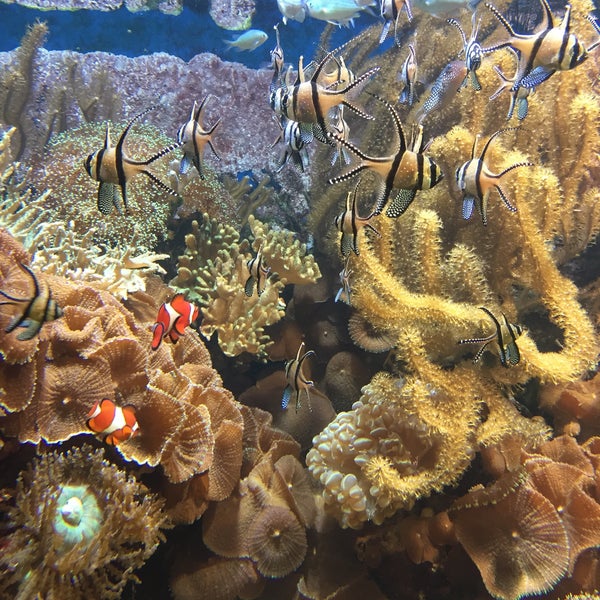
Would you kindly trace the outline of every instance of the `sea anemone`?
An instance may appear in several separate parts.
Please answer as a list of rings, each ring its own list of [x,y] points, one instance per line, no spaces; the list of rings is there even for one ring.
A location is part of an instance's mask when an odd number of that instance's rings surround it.
[[[13,530],[7,538],[0,562],[0,593],[3,597],[22,600],[38,597],[68,600],[83,598],[119,599],[128,580],[138,581],[133,571],[141,566],[153,553],[163,537],[160,528],[165,526],[165,516],[161,509],[162,502],[147,492],[146,488],[134,478],[103,459],[103,452],[86,445],[64,453],[52,452],[38,457],[18,478],[14,507],[10,511],[10,522]]]

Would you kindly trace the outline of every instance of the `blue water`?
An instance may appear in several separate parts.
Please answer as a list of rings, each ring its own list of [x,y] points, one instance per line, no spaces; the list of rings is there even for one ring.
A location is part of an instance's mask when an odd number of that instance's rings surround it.
[[[182,13],[177,16],[165,15],[156,10],[133,14],[124,8],[110,12],[86,10],[74,11],[41,11],[14,5],[0,4],[0,51],[10,50],[18,46],[27,26],[39,19],[48,23],[50,32],[45,48],[52,50],[62,50],[69,49],[81,52],[103,51],[130,56],[135,56],[158,52],[166,52],[186,60],[201,52],[211,52],[254,68],[269,64],[269,51],[276,45],[273,27],[281,18],[275,0],[259,0],[252,27],[264,30],[269,36],[267,42],[253,52],[227,51],[223,39],[234,39],[240,33],[221,30],[208,15],[208,1],[185,5]],[[326,23],[308,18],[304,23],[290,22],[285,26],[280,27],[282,42],[286,55],[286,60],[295,62],[300,53],[312,56]],[[334,37],[334,44],[338,45],[365,27],[376,21],[376,16],[363,13],[356,21],[356,28],[339,28]]]

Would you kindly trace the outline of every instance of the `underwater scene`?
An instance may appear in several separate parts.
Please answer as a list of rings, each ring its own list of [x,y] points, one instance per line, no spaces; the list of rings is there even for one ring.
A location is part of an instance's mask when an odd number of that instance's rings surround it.
[[[0,1],[0,600],[435,600],[600,599],[600,101],[600,12],[590,0],[292,0],[4,0]]]

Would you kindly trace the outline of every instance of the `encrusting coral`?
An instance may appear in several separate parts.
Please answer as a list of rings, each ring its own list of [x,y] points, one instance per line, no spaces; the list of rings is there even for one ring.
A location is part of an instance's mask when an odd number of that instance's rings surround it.
[[[313,257],[306,253],[306,246],[297,241],[291,232],[280,230],[270,230],[252,215],[248,218],[254,239],[252,245],[254,252],[261,251],[266,265],[272,269],[265,288],[261,295],[255,293],[249,296],[243,291],[250,274],[247,263],[253,255],[249,253],[249,243],[245,240],[239,240],[239,234],[234,227],[216,222],[204,213],[202,223],[192,222],[192,232],[185,237],[186,249],[184,255],[179,257],[177,277],[171,281],[172,285],[202,306],[203,318],[200,331],[208,338],[217,332],[219,345],[226,354],[233,356],[246,352],[263,356],[271,340],[264,330],[266,326],[274,324],[284,316],[285,304],[279,295],[285,284],[302,284],[313,282],[320,277],[320,271]]]
[[[39,456],[19,477],[15,497],[15,505],[9,512],[10,534],[4,538],[0,574],[0,597],[23,600],[35,597],[73,599],[90,597],[119,599],[128,580],[138,581],[134,571],[150,557],[164,538],[160,530],[167,525],[166,515],[162,510],[163,501],[153,495],[133,477],[103,459],[103,452],[86,445],[63,453],[53,452]]]

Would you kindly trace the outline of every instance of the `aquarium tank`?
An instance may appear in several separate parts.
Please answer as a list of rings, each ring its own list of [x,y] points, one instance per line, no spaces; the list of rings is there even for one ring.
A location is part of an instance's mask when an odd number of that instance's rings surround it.
[[[600,144],[600,14],[593,0],[282,0],[0,0],[0,600],[252,600],[590,600],[600,597]]]

